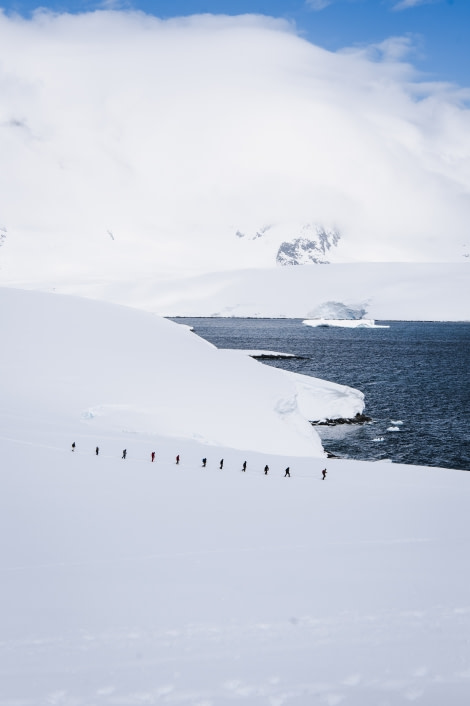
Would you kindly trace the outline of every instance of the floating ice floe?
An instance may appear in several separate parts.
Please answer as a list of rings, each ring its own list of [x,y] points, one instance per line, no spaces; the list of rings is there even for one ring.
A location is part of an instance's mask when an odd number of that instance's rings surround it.
[[[377,437],[372,440],[375,442],[381,442],[385,441],[384,437]]]
[[[390,432],[399,432],[400,430],[401,429],[397,426],[394,426],[387,428],[387,431]]]
[[[374,319],[330,319],[321,318],[317,319],[307,319],[303,321],[303,324],[313,327],[333,327],[356,328],[390,328],[390,325],[376,325]]]
[[[249,356],[254,358],[267,359],[295,358],[299,357],[294,354],[281,352],[261,350],[252,350],[236,349],[241,353]]]

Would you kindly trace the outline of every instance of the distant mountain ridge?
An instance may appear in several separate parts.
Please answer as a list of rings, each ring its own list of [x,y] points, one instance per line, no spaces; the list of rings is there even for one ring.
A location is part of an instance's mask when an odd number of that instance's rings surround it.
[[[255,248],[260,245],[261,239],[266,247],[266,251],[263,262],[264,266],[278,265],[283,266],[321,264],[329,264],[332,251],[337,248],[341,237],[340,229],[313,222],[304,224],[294,223],[285,223],[273,225],[266,225],[251,232],[236,231],[234,236],[244,240],[249,249],[249,243],[256,243]]]
[[[284,241],[280,246],[276,256],[276,261],[278,265],[330,264],[326,256],[331,249],[336,247],[341,238],[340,233],[335,229],[326,229],[322,226],[309,224],[303,227],[302,232],[306,234],[289,241]]]

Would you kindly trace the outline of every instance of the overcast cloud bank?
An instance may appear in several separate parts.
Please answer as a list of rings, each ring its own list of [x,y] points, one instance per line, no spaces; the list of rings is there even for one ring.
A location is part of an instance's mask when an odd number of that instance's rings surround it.
[[[0,228],[4,237],[0,255],[0,275],[4,283],[50,281],[59,276],[112,279],[153,273],[179,274],[273,266],[280,241],[296,237],[306,223],[337,229],[342,238],[328,254],[331,261],[392,261],[457,262],[468,253],[467,225],[470,215],[470,118],[465,102],[470,94],[450,85],[422,82],[406,59],[406,43],[399,37],[376,47],[332,53],[304,41],[287,22],[259,16],[226,17],[205,15],[164,21],[138,12],[100,12],[78,15],[38,13],[30,20],[0,15],[0,148],[2,152]]]

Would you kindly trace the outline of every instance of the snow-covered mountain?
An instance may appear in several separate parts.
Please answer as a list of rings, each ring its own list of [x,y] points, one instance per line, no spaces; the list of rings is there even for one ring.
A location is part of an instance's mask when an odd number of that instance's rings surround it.
[[[282,265],[325,264],[329,262],[329,257],[334,256],[334,249],[338,246],[341,236],[337,229],[314,223],[300,224],[294,223],[263,226],[254,232],[245,233],[237,230],[235,234],[237,238],[244,239],[249,245],[245,246],[247,252],[252,250],[252,258],[261,247],[265,253],[264,264],[273,266],[275,264]]]
[[[339,234],[333,233],[331,237],[321,228],[318,233],[318,238],[310,237],[305,235],[290,241],[284,241],[279,247],[276,257],[276,261],[281,265],[324,264],[330,263],[326,258],[329,250],[337,244],[340,238]]]
[[[203,275],[288,264],[373,262],[458,263],[468,254],[470,126],[463,93],[455,87],[423,82],[407,62],[385,52],[371,59],[363,49],[332,53],[307,43],[286,22],[258,16],[218,17],[207,15],[163,21],[140,13],[105,11],[75,15],[38,13],[29,20],[0,13],[0,149],[2,153],[0,283],[56,287],[62,279],[77,283],[108,283]]]

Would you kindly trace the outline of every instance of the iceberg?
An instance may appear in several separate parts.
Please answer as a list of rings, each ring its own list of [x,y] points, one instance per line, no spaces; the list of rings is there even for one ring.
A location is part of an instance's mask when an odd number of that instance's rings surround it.
[[[390,328],[386,325],[376,325],[375,320],[370,318],[365,318],[367,312],[365,306],[361,305],[347,305],[342,302],[336,301],[326,301],[308,314],[308,318],[303,321],[304,324],[314,327],[332,327],[355,328]]]
[[[380,325],[376,324],[374,319],[329,319],[322,318],[318,319],[305,319],[302,323],[308,326],[315,327],[331,327],[354,328],[368,328],[372,329],[383,328],[390,328],[390,325]]]

